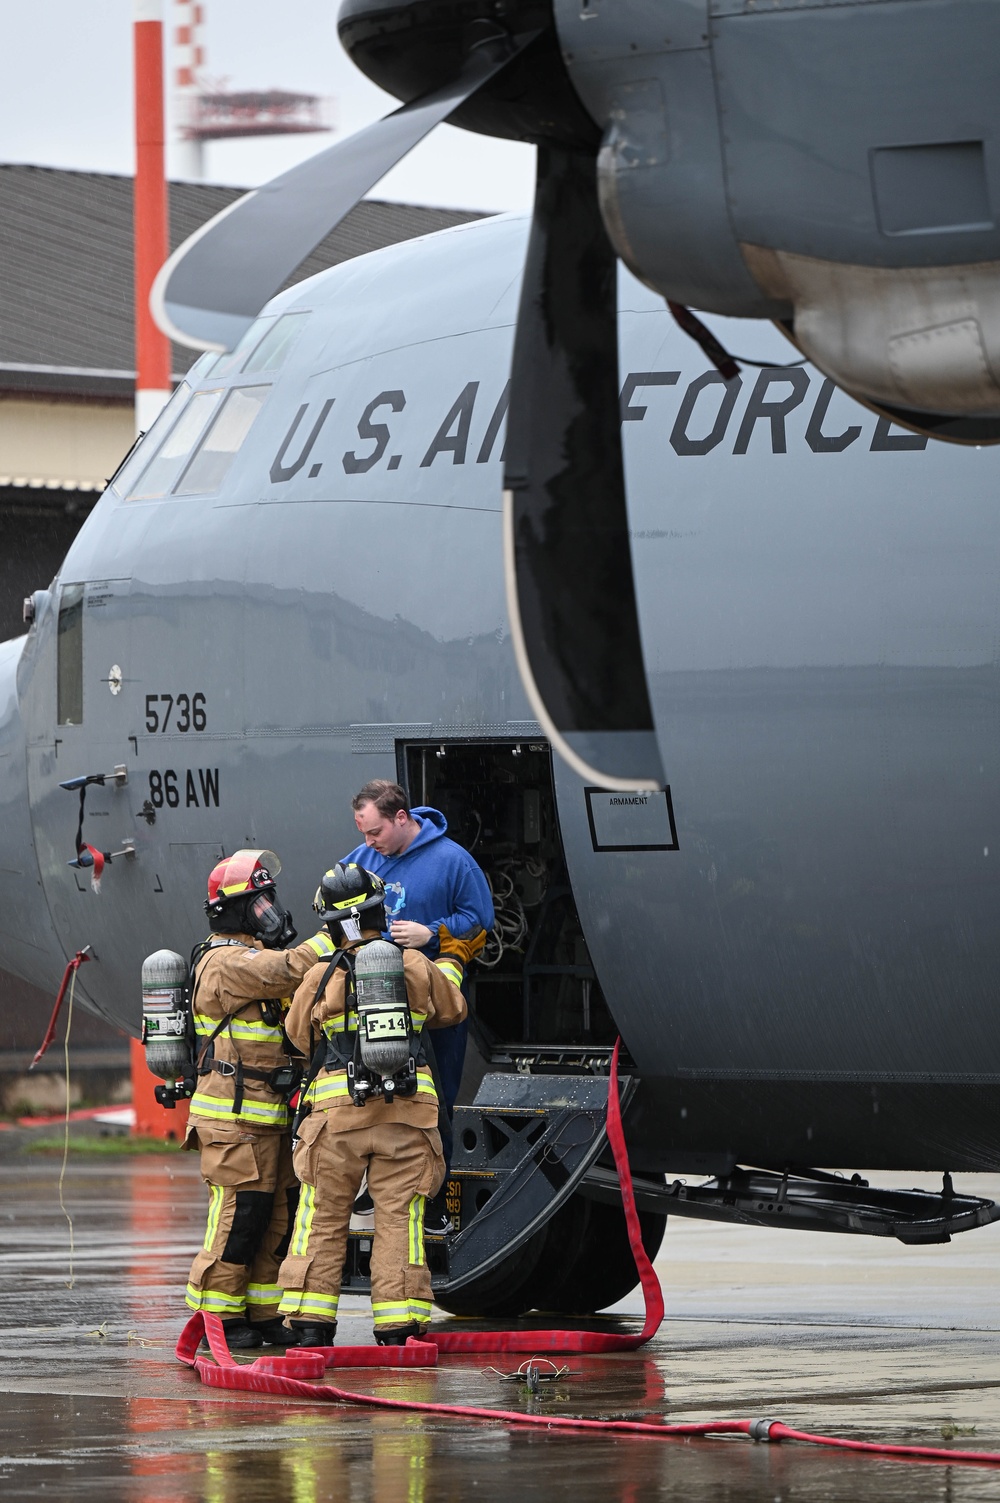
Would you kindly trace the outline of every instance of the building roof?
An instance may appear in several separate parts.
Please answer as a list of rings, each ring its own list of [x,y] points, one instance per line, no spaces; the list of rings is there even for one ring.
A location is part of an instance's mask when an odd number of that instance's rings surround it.
[[[134,380],[131,177],[19,165],[0,165],[0,394],[18,392],[131,400]],[[359,203],[289,279],[290,284],[357,255],[481,217],[473,213],[367,200]],[[173,181],[169,186],[171,249],[247,190],[239,188]],[[172,369],[184,373],[197,353],[174,345]]]

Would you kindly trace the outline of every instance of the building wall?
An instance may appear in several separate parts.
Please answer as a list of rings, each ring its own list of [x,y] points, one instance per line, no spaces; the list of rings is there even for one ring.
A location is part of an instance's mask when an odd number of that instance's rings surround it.
[[[134,409],[131,401],[110,403],[92,399],[51,398],[7,393],[0,396],[0,486],[65,488],[100,491],[134,441]]]

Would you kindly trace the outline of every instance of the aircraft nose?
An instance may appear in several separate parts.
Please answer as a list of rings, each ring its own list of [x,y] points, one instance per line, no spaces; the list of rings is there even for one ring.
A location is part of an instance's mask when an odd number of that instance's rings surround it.
[[[0,643],[0,968],[41,987],[51,986],[53,967],[61,967],[36,858],[30,814],[25,735],[18,699],[16,676],[26,637]]]

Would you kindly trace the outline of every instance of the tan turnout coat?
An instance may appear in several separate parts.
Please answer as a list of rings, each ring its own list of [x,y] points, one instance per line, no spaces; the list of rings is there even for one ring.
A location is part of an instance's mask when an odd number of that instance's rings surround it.
[[[310,1088],[309,1098],[314,1110],[326,1112],[332,1129],[349,1130],[396,1122],[424,1128],[436,1128],[438,1120],[438,1101],[429,1067],[418,1068],[418,1088],[415,1096],[399,1098],[388,1104],[381,1097],[367,1102],[363,1107],[354,1107],[348,1092],[346,1070],[322,1068]],[[328,962],[321,962],[313,966],[296,991],[285,1022],[288,1039],[310,1059],[320,1034],[343,1021],[347,978],[344,966],[339,966],[325,986],[321,998],[316,995]],[[404,975],[411,1016],[415,1029],[449,1027],[462,1021],[468,1011],[461,991],[420,951],[409,949],[403,951]],[[350,948],[355,951],[363,941]]]

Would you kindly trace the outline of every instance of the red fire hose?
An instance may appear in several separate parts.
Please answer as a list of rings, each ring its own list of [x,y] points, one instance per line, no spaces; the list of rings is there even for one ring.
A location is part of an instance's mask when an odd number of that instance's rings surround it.
[[[292,1350],[286,1355],[263,1356],[248,1364],[237,1363],[229,1351],[220,1317],[199,1311],[185,1325],[176,1348],[177,1359],[196,1370],[202,1382],[213,1387],[380,1408],[495,1421],[550,1430],[600,1431],[662,1438],[744,1434],[757,1441],[795,1441],[898,1458],[1000,1465],[1000,1453],[891,1445],[813,1435],[771,1419],[717,1420],[691,1423],[590,1419],[384,1397],[356,1392],[319,1380],[333,1368],[434,1367],[440,1353],[611,1353],[637,1350],[655,1334],[664,1316],[662,1290],[642,1243],[621,1119],[617,1074],[618,1044],[611,1065],[606,1129],[619,1177],[630,1243],[644,1295],[645,1319],[641,1332],[632,1336],[577,1331],[467,1332],[430,1331],[422,1341],[410,1339],[405,1347],[336,1347]],[[197,1355],[202,1335],[207,1339],[212,1359]]]
[[[90,944],[82,950],[78,950],[73,958],[67,962],[51,1016],[44,1038],[28,1069],[34,1069],[47,1051],[54,1039],[57,1021],[71,974],[75,973],[89,958]]]

